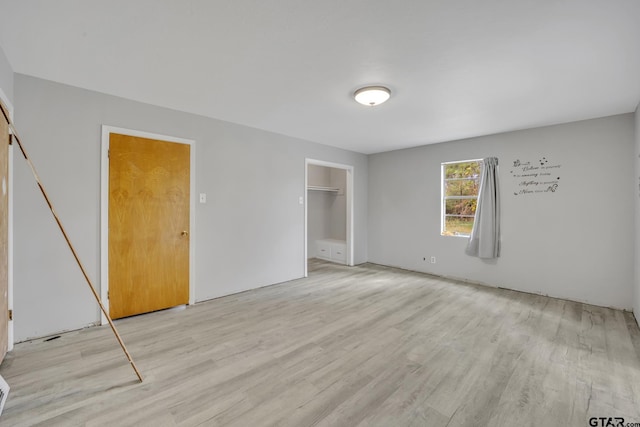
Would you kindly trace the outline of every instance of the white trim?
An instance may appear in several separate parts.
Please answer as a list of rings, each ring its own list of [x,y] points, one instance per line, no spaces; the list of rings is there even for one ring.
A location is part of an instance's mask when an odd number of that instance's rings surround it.
[[[445,226],[445,217],[444,213],[445,213],[444,189],[444,185],[443,185],[445,177],[445,165],[453,162],[448,162],[446,163],[441,163],[441,177],[440,181],[441,197],[440,196],[441,206],[440,212],[441,226],[440,234],[442,237],[444,232]]]
[[[13,266],[14,252],[14,234],[13,230],[14,222],[14,203],[13,188],[14,190],[13,179],[14,162],[13,159],[14,147],[13,144],[9,146],[8,173],[9,186],[8,203],[9,208],[8,209],[8,310],[14,310],[14,270]],[[14,346],[14,320],[9,320],[8,325],[8,351],[12,350]]]
[[[14,215],[13,208],[14,204],[13,191],[13,174],[14,164],[13,160],[14,146],[9,144],[8,157],[8,234],[8,289],[7,294],[8,309],[13,310],[14,306],[13,295],[14,297],[13,264],[13,227]],[[14,107],[2,89],[0,87],[0,98],[8,110],[10,118],[13,122],[14,116]],[[8,344],[7,351],[11,351],[14,346],[14,320],[8,320]]]
[[[347,265],[354,266],[354,180],[354,166],[307,158],[305,158],[304,217],[304,277],[308,277],[308,260],[307,262],[308,251],[307,247],[308,243],[308,194],[307,190],[308,184],[308,166],[313,165],[341,169],[346,171],[346,210],[347,208],[346,232]]]
[[[190,215],[189,244],[189,306],[196,302],[195,293],[195,212],[196,204],[195,189],[196,141],[187,139],[116,127],[102,125],[101,158],[101,207],[100,211],[101,217],[100,242],[100,294],[106,310],[110,310],[107,297],[108,292],[108,210],[109,190],[108,186],[109,178],[109,160],[108,156],[109,144],[109,134],[116,133],[137,137],[153,139],[190,145]],[[101,312],[101,325],[106,323],[106,317]]]

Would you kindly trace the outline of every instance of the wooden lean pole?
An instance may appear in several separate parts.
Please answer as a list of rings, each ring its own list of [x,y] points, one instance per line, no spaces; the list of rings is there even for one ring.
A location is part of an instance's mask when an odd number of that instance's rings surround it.
[[[133,360],[119,334],[110,316],[106,310],[91,281],[59,218],[41,182],[34,165],[27,154],[22,144],[14,125],[3,108],[1,108],[8,123],[13,137],[17,143],[32,172],[38,186],[46,202],[76,261],[84,277],[102,312],[105,316],[117,340],[130,363],[138,378],[142,383],[143,379]]]

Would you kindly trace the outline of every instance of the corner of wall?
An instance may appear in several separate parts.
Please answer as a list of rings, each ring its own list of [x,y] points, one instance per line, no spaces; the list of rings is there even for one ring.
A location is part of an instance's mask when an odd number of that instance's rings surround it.
[[[14,72],[3,50],[2,46],[0,46],[0,98],[5,104],[9,104],[9,107],[13,105]]]

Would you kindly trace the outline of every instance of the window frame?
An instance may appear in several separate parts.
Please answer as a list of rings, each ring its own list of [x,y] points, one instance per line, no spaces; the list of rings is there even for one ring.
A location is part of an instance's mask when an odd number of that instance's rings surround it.
[[[446,215],[446,200],[477,200],[478,199],[481,176],[483,164],[483,159],[470,159],[466,160],[443,162],[441,164],[441,180],[440,184],[441,190],[441,224],[440,235],[448,237],[464,237],[468,238],[471,234],[463,234],[459,233],[451,234],[445,234],[446,217],[464,217],[466,218],[473,217],[475,222],[475,215]],[[445,178],[445,169],[447,165],[466,163],[472,163],[474,162],[480,164],[480,173],[477,178]],[[474,196],[446,196],[445,183],[451,181],[459,181],[462,180],[473,180],[478,182],[478,193]]]

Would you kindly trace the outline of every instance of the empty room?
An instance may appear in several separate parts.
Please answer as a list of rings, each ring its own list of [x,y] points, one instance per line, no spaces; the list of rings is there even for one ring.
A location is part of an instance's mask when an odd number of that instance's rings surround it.
[[[0,426],[607,426],[640,427],[640,4],[638,0],[398,1],[334,1],[0,0]]]

